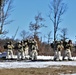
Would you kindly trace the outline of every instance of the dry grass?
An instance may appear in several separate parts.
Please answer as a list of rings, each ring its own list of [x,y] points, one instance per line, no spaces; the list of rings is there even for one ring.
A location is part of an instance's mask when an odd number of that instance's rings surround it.
[[[74,66],[51,66],[50,68],[50,66],[47,68],[27,68],[13,69],[0,69],[0,75],[58,75],[62,73],[67,74],[69,74],[76,73],[76,67]]]

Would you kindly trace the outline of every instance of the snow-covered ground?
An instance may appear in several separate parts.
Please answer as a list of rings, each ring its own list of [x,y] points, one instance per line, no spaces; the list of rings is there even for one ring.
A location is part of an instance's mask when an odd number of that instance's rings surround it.
[[[50,61],[53,60],[53,56],[38,56],[37,59],[42,60],[40,59],[45,60],[51,60],[49,61],[31,61],[27,60],[19,61],[13,61],[7,60],[2,62],[1,60],[0,62],[0,68],[42,68],[52,66],[56,66],[67,65],[76,66],[76,57],[72,57],[72,59],[75,61]],[[4,56],[6,54],[4,53],[2,54],[0,54],[0,58]],[[17,58],[17,56],[14,56],[14,58]],[[27,57],[29,57],[28,55]],[[61,58],[62,60],[62,57]],[[67,57],[66,56],[66,58],[67,58]]]
[[[51,61],[31,61],[27,60],[19,61],[13,61],[7,60],[3,62],[1,60],[0,64],[0,68],[42,68],[52,66],[56,65],[55,66],[67,65],[76,66],[76,61],[52,61],[49,59],[53,59],[53,56],[38,56],[38,59],[49,60]],[[76,57],[72,57],[72,59],[76,60]]]
[[[68,65],[75,66],[76,66],[76,61],[42,61],[44,62],[40,61],[39,62],[37,61],[38,62],[34,61],[36,62],[28,61],[15,61],[13,62],[8,61],[4,62],[0,62],[0,68],[42,68],[52,66],[56,65],[55,66],[67,65],[70,66]]]
[[[74,61],[51,61],[52,59],[53,60],[54,56],[45,56],[41,55],[43,56],[37,56],[37,59],[40,60],[46,60],[46,61],[34,61],[28,60],[18,61],[16,60],[12,61],[10,60],[0,61],[0,69],[9,68],[7,69],[14,68],[39,68],[52,67],[52,66],[56,68],[61,68],[59,66],[65,65],[68,66],[76,66],[76,57],[72,57],[72,58]],[[0,58],[5,57],[6,56],[6,52],[2,53],[0,53]],[[64,75],[70,75],[76,75],[76,73],[72,74],[67,74]],[[17,59],[17,56],[14,56],[12,57]],[[26,57],[29,58],[29,56]],[[62,75],[64,74],[59,74]],[[50,60],[50,61],[49,61],[47,60]],[[9,56],[9,58],[10,58],[10,57]],[[62,60],[62,57],[61,58]],[[66,58],[67,60],[67,57]]]

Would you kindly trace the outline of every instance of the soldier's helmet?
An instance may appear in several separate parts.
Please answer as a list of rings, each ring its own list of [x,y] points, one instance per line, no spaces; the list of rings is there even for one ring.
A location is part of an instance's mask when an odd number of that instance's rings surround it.
[[[30,40],[28,39],[24,40],[28,42]]]
[[[10,44],[10,42],[5,43],[8,44]]]
[[[18,44],[21,44],[21,41],[18,41]]]
[[[51,43],[51,47],[54,48],[54,43]]]
[[[27,39],[25,40],[23,40],[23,42],[24,44],[29,42],[28,41]]]
[[[72,44],[72,40],[70,40],[67,42]]]
[[[12,43],[12,41],[10,41],[10,46]]]
[[[31,37],[28,41],[30,44],[32,41]]]
[[[36,42],[34,38],[32,41],[33,46],[34,45],[36,45]]]
[[[60,45],[60,41],[57,41],[57,45]]]
[[[60,41],[60,44],[63,44],[63,41]]]
[[[33,38],[32,43],[36,41],[34,40]]]
[[[6,42],[9,44],[11,42]]]
[[[26,45],[27,45],[27,42],[23,43]]]

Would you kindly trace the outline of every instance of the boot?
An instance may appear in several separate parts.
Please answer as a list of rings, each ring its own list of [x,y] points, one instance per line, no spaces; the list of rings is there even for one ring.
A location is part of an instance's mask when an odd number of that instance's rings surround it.
[[[65,60],[63,56],[62,60],[64,61]]]
[[[67,59],[70,61],[72,61],[72,59]]]
[[[56,61],[56,58],[54,58],[54,61]]]

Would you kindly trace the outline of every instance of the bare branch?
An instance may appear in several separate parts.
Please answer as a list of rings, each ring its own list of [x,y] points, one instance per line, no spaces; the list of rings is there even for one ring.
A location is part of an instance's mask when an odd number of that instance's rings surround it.
[[[56,48],[55,40],[56,42],[57,36],[56,38],[58,28],[61,21],[62,21],[61,18],[64,13],[65,13],[67,5],[66,7],[66,4],[63,3],[63,0],[52,0],[50,3],[49,7],[50,9],[50,13],[51,15],[49,17],[52,22],[53,22],[54,30],[54,51]]]
[[[30,23],[29,27],[32,32],[33,30],[34,36],[36,36],[41,32],[38,32],[39,29],[43,27],[47,27],[41,22],[45,21],[43,17],[42,19],[41,13],[38,13],[37,17],[36,15],[35,18],[35,23],[30,22]]]
[[[20,34],[20,35],[24,41],[28,36],[28,34],[29,32],[24,31],[26,30],[22,30]]]
[[[63,34],[60,34],[61,39],[65,41],[65,40],[69,38],[66,37],[67,33],[67,28],[63,28],[62,30],[61,28],[61,33]]]
[[[2,0],[2,2],[0,12],[0,21],[1,33],[3,32],[3,26],[7,24],[9,24],[14,21],[12,20],[8,20],[8,19],[11,14],[10,13],[12,8],[12,4],[13,0]]]
[[[51,15],[48,16],[53,23],[54,23],[53,18],[52,20]]]

